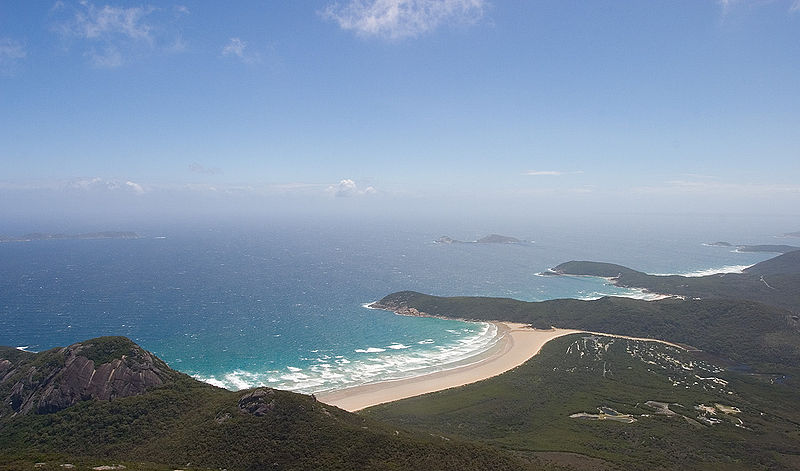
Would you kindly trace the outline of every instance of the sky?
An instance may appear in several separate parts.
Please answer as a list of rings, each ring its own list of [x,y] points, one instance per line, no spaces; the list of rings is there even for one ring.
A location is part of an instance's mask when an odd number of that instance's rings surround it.
[[[401,213],[413,215],[582,214],[607,211],[623,213],[767,213],[793,216],[800,225],[800,0],[540,1],[442,0],[235,1],[0,1],[0,220],[38,229],[47,221],[157,215],[269,212],[336,214]]]

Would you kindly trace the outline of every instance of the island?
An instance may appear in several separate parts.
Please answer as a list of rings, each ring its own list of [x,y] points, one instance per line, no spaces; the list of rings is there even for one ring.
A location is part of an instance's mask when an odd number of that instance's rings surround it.
[[[452,238],[448,236],[443,236],[435,240],[434,243],[445,244],[528,244],[528,241],[513,237],[496,234],[491,234],[473,241],[463,241]]]
[[[785,237],[800,237],[800,231],[795,231],[797,232],[793,232],[785,233],[782,235]]]
[[[57,233],[53,234],[49,233],[31,233],[16,237],[0,236],[0,242],[25,242],[45,240],[83,240],[106,239],[138,239],[142,237],[134,232],[108,231],[96,232],[68,235],[70,234]]]

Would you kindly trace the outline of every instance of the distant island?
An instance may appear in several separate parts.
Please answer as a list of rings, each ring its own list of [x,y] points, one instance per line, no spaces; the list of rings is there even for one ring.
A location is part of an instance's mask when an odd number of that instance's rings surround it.
[[[443,236],[437,239],[434,243],[445,244],[526,244],[530,242],[523,240],[508,236],[496,234],[491,234],[474,241],[463,241],[452,238],[448,236]]]
[[[0,242],[26,242],[42,240],[82,240],[105,239],[139,239],[141,236],[134,232],[107,231],[97,232],[70,235],[61,233],[54,234],[48,233],[31,233],[16,237],[0,236]]]
[[[796,250],[800,250],[800,247],[788,245],[763,244],[759,245],[734,245],[728,242],[722,241],[718,241],[705,244],[705,245],[715,247],[735,247],[735,250],[739,252],[754,252],[777,253],[788,253]],[[785,236],[793,236],[790,234],[785,234]]]
[[[784,237],[800,237],[800,231],[795,231],[797,232],[792,232],[783,234]]]

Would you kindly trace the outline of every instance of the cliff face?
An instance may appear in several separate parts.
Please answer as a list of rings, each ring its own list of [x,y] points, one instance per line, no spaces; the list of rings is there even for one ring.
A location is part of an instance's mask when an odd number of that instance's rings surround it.
[[[11,355],[8,350],[0,351],[0,396],[3,400],[0,415],[56,412],[84,400],[94,399],[105,400],[142,394],[149,388],[161,385],[175,378],[178,374],[169,368],[164,362],[127,339],[120,337],[103,337],[32,355]]]

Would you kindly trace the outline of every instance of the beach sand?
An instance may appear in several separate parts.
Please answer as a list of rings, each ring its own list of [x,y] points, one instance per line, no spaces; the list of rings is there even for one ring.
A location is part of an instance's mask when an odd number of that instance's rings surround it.
[[[568,334],[582,332],[578,330],[563,329],[537,330],[526,325],[506,322],[492,322],[497,326],[499,339],[491,349],[467,360],[469,363],[446,370],[410,378],[386,381],[362,385],[344,389],[318,393],[317,400],[350,411],[355,411],[375,405],[472,383],[498,375],[519,366],[538,353],[544,344],[553,339]]]

